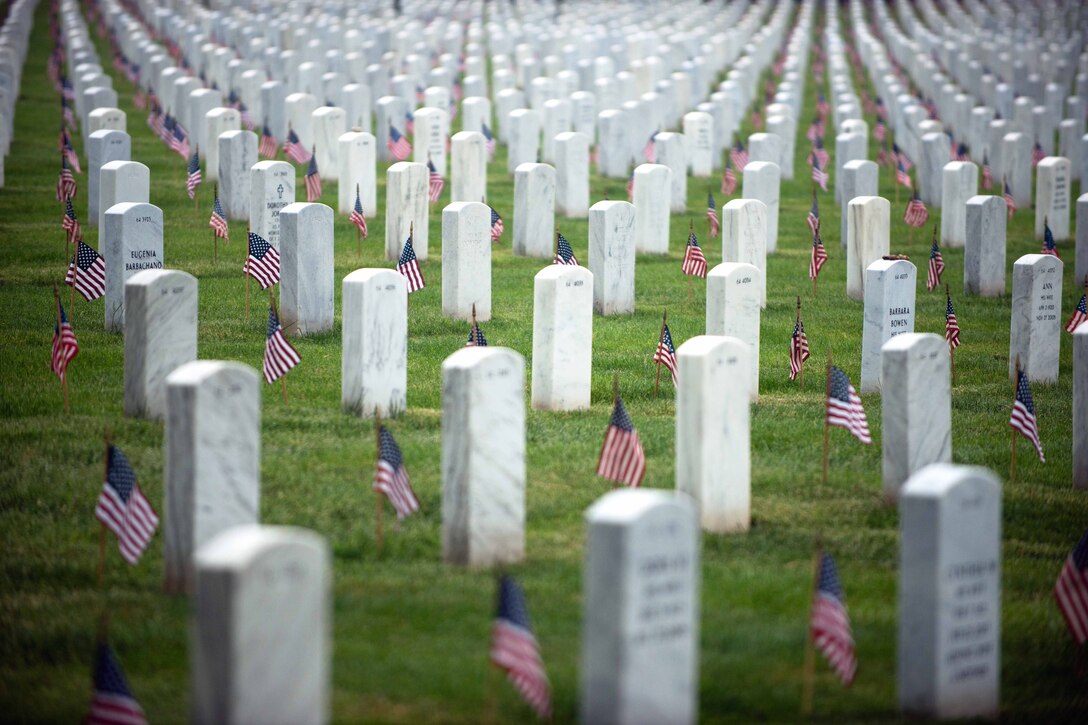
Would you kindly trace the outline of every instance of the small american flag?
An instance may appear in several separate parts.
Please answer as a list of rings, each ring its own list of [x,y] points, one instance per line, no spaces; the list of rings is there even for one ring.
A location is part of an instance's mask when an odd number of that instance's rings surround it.
[[[628,197],[628,202],[633,202],[634,184],[634,168],[630,172],[627,180],[625,189]]]
[[[550,686],[539,651],[539,647],[532,630],[522,591],[511,577],[505,575],[499,580],[497,613],[493,624],[490,657],[491,661],[506,673],[509,680],[541,719],[551,719],[551,701]]]
[[[886,108],[883,101],[882,97],[877,96],[876,101],[876,114],[879,120],[883,121],[886,117]]]
[[[76,172],[74,173],[82,174],[82,172],[78,156],[71,144],[67,131],[63,131],[63,139],[62,150],[71,167]]]
[[[188,159],[190,152],[190,145],[186,133],[180,124],[175,123],[170,143],[170,147],[184,159]]]
[[[69,103],[62,98],[62,111],[63,121],[68,128],[75,129],[76,125],[74,113]]]
[[[812,198],[812,203],[809,211],[806,217],[806,221],[813,235],[817,235],[820,225],[820,214],[818,200],[815,191],[813,191]]]
[[[909,189],[912,188],[912,181],[901,158],[898,162],[896,172],[896,182]]]
[[[398,519],[402,519],[419,510],[420,505],[411,485],[403,460],[401,449],[387,428],[381,426],[379,430],[379,449],[372,489],[384,494],[396,510]]]
[[[408,290],[409,294],[424,288],[425,284],[412,243],[412,238],[410,234],[404,246],[402,253],[398,261],[397,270],[407,278]]]
[[[143,89],[138,86],[137,87],[134,93],[133,100],[134,107],[139,110],[143,110],[147,108],[147,98]]]
[[[930,256],[929,257],[927,279],[927,291],[932,291],[940,285],[941,276],[945,268],[939,245],[935,227],[932,243]]]
[[[816,280],[821,270],[828,258],[825,246],[822,241],[819,231],[819,223],[817,223],[817,228],[813,236],[812,248],[811,249],[809,275],[811,280]]]
[[[988,156],[984,155],[982,171],[982,188],[985,190],[990,190],[993,186],[993,180],[991,168],[988,160]]]
[[[488,155],[489,161],[493,158],[496,148],[496,141],[490,129],[486,123],[482,123],[482,133],[485,139],[485,145]]]
[[[410,111],[406,111],[404,117],[406,133],[409,134],[414,134],[414,114]]]
[[[54,336],[52,341],[51,360],[51,369],[63,382],[68,364],[76,355],[79,351],[79,346],[62,304],[58,300],[59,316],[60,320],[59,324],[55,324]]]
[[[216,190],[214,194],[213,208],[209,223],[210,228],[214,230],[214,236],[225,240],[229,240],[229,225]]]
[[[1035,167],[1046,157],[1046,155],[1040,143],[1036,141],[1033,148],[1032,155],[1032,166]]]
[[[246,261],[243,266],[243,272],[257,280],[263,290],[281,281],[280,254],[270,243],[254,232],[249,232],[249,251]]]
[[[119,449],[111,445],[109,449],[106,479],[95,509],[95,517],[118,537],[118,546],[123,558],[131,565],[136,564],[152,538],[159,522],[157,514],[142,493],[130,464]]]
[[[653,356],[653,362],[664,365],[670,372],[673,384],[677,386],[677,361],[675,348],[672,339],[670,331],[667,324],[663,324],[662,332],[659,341],[658,345]]]
[[[822,117],[826,117],[830,109],[829,105],[823,93],[822,92],[818,94],[817,105],[817,113]]]
[[[730,158],[737,171],[742,172],[747,164],[749,156],[747,151],[741,141],[737,140],[734,147],[730,153]]]
[[[284,335],[275,307],[273,305],[270,309],[267,333],[266,346],[263,361],[263,373],[266,381],[269,385],[284,375],[300,362],[300,357],[296,349],[289,343]]]
[[[845,685],[850,685],[856,673],[857,663],[850,622],[845,603],[845,599],[840,580],[832,556],[823,552],[820,556],[820,569],[813,603],[810,633],[814,644],[824,655],[833,669]]]
[[[484,346],[488,346],[487,340],[478,322],[474,320],[470,328],[470,330],[465,347]]]
[[[822,168],[828,168],[830,157],[828,152],[823,145],[822,136],[816,136],[813,148],[809,155],[808,161],[811,165],[815,161]]]
[[[711,192],[708,192],[708,197],[707,218],[709,226],[709,236],[714,239],[719,235],[720,229],[720,221],[716,209],[716,204]]]
[[[882,143],[881,147],[877,154],[876,163],[880,166],[885,166],[890,164],[891,157],[887,145],[887,140],[885,139]]]
[[[102,641],[98,646],[93,673],[94,691],[88,715],[83,721],[85,725],[146,725],[146,719],[141,706],[132,695],[121,667],[108,644]]]
[[[360,193],[357,187],[356,200],[352,211],[349,218],[350,222],[356,226],[363,238],[367,238],[368,234],[367,224],[361,203]]]
[[[1054,587],[1054,593],[1057,604],[1065,620],[1071,635],[1079,648],[1088,640],[1088,532],[1086,532],[1067,559]]]
[[[407,140],[394,126],[389,126],[389,137],[387,141],[387,148],[392,156],[399,161],[403,161],[411,154],[412,150],[411,144]]]
[[[894,141],[892,147],[893,157],[897,163],[903,166],[904,172],[909,172],[913,166],[913,164],[910,159],[900,148]]]
[[[243,127],[247,130],[252,130],[255,128],[255,124],[252,115],[244,103],[239,102],[238,108],[240,115],[240,121]]]
[[[266,123],[262,128],[262,132],[259,145],[259,152],[261,156],[270,159],[274,159],[278,151],[278,145],[275,138],[272,135],[269,128]]]
[[[65,285],[72,286],[88,301],[92,301],[104,295],[105,291],[105,259],[80,239],[77,244],[77,252],[68,269],[65,280]]]
[[[905,209],[904,221],[907,225],[915,228],[923,226],[928,220],[928,210],[915,189],[912,198]]]
[[[77,219],[70,196],[66,201],[66,209],[62,219],[62,229],[66,230],[68,234],[67,238],[69,242],[73,242],[81,236],[81,228]]]
[[[313,203],[319,200],[322,193],[322,188],[321,179],[318,171],[315,154],[311,153],[307,172],[305,176],[305,183],[307,194],[307,202]]]
[[[803,364],[810,356],[810,348],[799,313],[791,337],[789,355],[789,379],[794,380],[801,371]]]
[[[751,113],[751,124],[756,131],[762,130],[763,124],[763,120],[762,116],[757,109],[753,109]]]
[[[1065,327],[1066,332],[1073,333],[1088,317],[1088,293],[1084,293],[1081,297],[1073,312],[1072,316]]]
[[[1012,220],[1017,207],[1008,184],[1007,179],[1003,180],[1003,197],[1007,206],[1007,220],[1010,221]]]
[[[1044,219],[1044,243],[1040,253],[1046,255],[1054,256],[1060,259],[1061,258],[1056,246],[1055,239],[1046,219]]]
[[[722,177],[721,189],[721,193],[727,197],[732,195],[736,189],[738,181],[731,164],[731,160],[727,157]]]
[[[56,197],[58,201],[63,201],[75,197],[77,190],[77,186],[76,181],[65,156],[61,154],[61,169],[58,178],[56,188]]]
[[[658,132],[654,131],[649,137],[644,147],[643,152],[644,157],[648,163],[655,163],[656,157],[655,139]]]
[[[493,243],[497,243],[504,232],[504,226],[502,218],[494,208],[490,208],[491,214],[490,236]]]
[[[970,160],[967,147],[965,143],[961,142],[955,146],[953,153],[953,160],[962,162]]]
[[[195,198],[196,189],[202,180],[202,176],[200,167],[199,152],[195,148],[189,160],[187,181],[186,184],[188,196],[191,200]]]
[[[1034,403],[1027,378],[1023,371],[1017,368],[1017,383],[1016,394],[1010,420],[1010,426],[1023,435],[1034,445],[1040,460],[1045,463],[1045,458],[1038,433]]]
[[[578,266],[578,262],[568,241],[562,234],[557,232],[557,237],[556,254],[553,264]]]
[[[949,346],[950,352],[957,348],[960,344],[960,329],[952,303],[949,295],[946,296],[946,316],[945,337]]]
[[[288,158],[298,164],[303,164],[308,163],[310,159],[310,155],[307,149],[302,145],[298,136],[293,129],[289,128],[287,139],[284,145],[284,151]]]
[[[879,141],[884,141],[886,137],[886,127],[882,119],[878,118],[873,131],[874,138]]]
[[[872,440],[861,400],[846,374],[836,366],[830,368],[829,393],[827,404],[826,421],[829,426],[844,427],[860,441],[866,444],[871,444]]]
[[[444,179],[438,172],[432,161],[429,158],[427,163],[429,174],[429,200],[432,204],[438,202],[444,187]]]
[[[685,275],[702,277],[706,277],[707,271],[707,264],[704,256],[693,229],[689,234],[689,236],[682,265],[682,271]]]
[[[163,135],[164,121],[158,102],[152,94],[147,120],[148,127],[161,139]]]
[[[600,455],[596,473],[606,479],[632,487],[638,487],[645,473],[646,461],[641,442],[626,411],[621,398],[617,395],[613,412]]]
[[[829,174],[821,168],[817,160],[813,159],[811,170],[811,177],[812,181],[820,186],[823,191],[828,191],[827,185],[830,179]]]

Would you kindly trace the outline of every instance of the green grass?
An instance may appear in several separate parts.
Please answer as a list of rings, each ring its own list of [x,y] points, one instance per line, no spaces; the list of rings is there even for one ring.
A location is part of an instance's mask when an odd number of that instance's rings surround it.
[[[70,315],[82,349],[70,368],[72,414],[64,417],[60,385],[47,366],[53,324],[52,285],[64,276],[61,207],[55,202],[57,102],[46,77],[47,3],[39,5],[0,202],[2,340],[0,467],[0,712],[13,721],[73,721],[85,714],[97,617],[107,607],[112,614],[112,639],[135,693],[154,722],[184,722],[188,706],[188,601],[162,594],[161,534],[137,567],[125,566],[110,541],[104,591],[95,585],[99,526],[91,513],[101,485],[102,431],[107,427],[130,458],[148,498],[162,508],[163,425],[122,417],[122,337],[103,332],[103,303],[78,300]],[[881,497],[880,396],[862,396],[877,443],[868,447],[833,429],[829,482],[820,484],[823,366],[828,349],[856,383],[859,377],[862,305],[845,297],[845,257],[837,237],[839,215],[830,195],[820,195],[829,261],[814,299],[807,275],[809,186],[801,134],[794,181],[782,183],[779,252],[768,259],[768,305],[762,316],[760,401],[752,409],[752,529],[745,535],[703,537],[699,716],[706,721],[796,720],[811,582],[809,557],[818,531],[839,563],[858,645],[860,671],[852,689],[841,688],[822,660],[817,667],[816,718],[830,723],[896,720],[895,666],[898,518]],[[297,342],[303,363],[289,375],[290,406],[283,406],[278,385],[263,388],[261,521],[310,528],[326,536],[334,556],[332,713],[336,721],[437,722],[524,721],[530,711],[489,669],[486,656],[494,592],[492,572],[454,569],[440,562],[440,363],[463,345],[468,325],[441,316],[440,212],[449,195],[431,209],[432,256],[422,267],[429,286],[410,300],[408,411],[393,423],[423,510],[387,535],[381,554],[373,547],[373,423],[340,412],[340,287],[335,330]],[[690,218],[712,266],[721,260],[720,241],[705,238],[705,195],[718,179],[689,179],[689,213],[673,216],[670,255],[637,258],[635,315],[594,319],[593,407],[578,414],[527,412],[527,559],[512,569],[524,586],[554,691],[557,720],[570,722],[577,714],[585,508],[611,487],[592,474],[610,410],[614,370],[648,456],[647,487],[673,488],[674,407],[669,390],[655,401],[651,358],[665,304],[676,344],[704,331],[705,281],[696,280],[691,302],[679,267]],[[1071,490],[1071,346],[1063,332],[1059,383],[1034,389],[1047,464],[1040,463],[1021,439],[1016,482],[1008,484],[1010,387],[1007,372],[1010,299],[969,298],[961,293],[963,250],[943,250],[962,333],[952,405],[954,462],[991,467],[1004,483],[1001,716],[1008,721],[1082,721],[1088,709],[1083,680],[1074,675],[1075,652],[1049,590],[1088,518],[1084,495]],[[151,201],[165,210],[165,265],[193,273],[200,281],[199,356],[261,365],[266,312],[259,296],[249,322],[244,320],[243,225],[232,223],[233,240],[213,263],[206,184],[197,211],[184,194],[184,162],[155,139],[131,104],[133,88],[109,68],[128,116],[134,157],[152,168]],[[513,188],[502,150],[490,168],[488,196],[510,229],[493,254],[493,320],[483,326],[490,342],[516,349],[531,363],[532,278],[543,262],[511,256]],[[384,217],[373,218],[361,259],[346,216],[336,216],[336,280],[358,267],[393,265],[382,258]],[[798,294],[813,351],[805,392],[787,379],[787,350]],[[910,254],[924,277],[929,230],[909,234],[901,221],[906,197],[893,207],[892,251]],[[1032,236],[1032,211],[1021,210],[1009,226],[1007,264],[1041,246]],[[944,296],[918,289],[916,331],[943,332]],[[557,219],[580,260],[588,258],[586,220]],[[625,199],[624,180],[593,177],[592,199]],[[1080,294],[1067,270],[1062,297],[1063,324]],[[895,200],[891,173],[881,169],[881,194]],[[86,221],[86,178],[81,176],[77,212]],[[324,202],[335,205],[335,184],[326,184]],[[384,164],[379,167],[379,198],[384,200]],[[1067,266],[1072,267],[1072,245],[1062,244]]]

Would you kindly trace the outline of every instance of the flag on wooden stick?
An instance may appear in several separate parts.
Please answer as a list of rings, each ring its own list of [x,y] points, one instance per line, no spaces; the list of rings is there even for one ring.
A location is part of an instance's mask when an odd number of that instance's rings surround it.
[[[1061,258],[1057,248],[1053,234],[1048,224],[1048,220],[1044,216],[1044,242],[1040,253],[1046,255],[1057,257],[1059,259]]]
[[[313,203],[319,200],[322,193],[322,185],[316,161],[316,153],[312,152],[310,156],[308,169],[305,178],[305,183],[307,194],[307,202]]]
[[[120,665],[108,644],[103,641],[98,644],[95,664],[93,670],[93,684],[94,690],[89,713],[83,721],[85,725],[147,725],[143,709],[132,694]]]
[[[77,183],[66,158],[62,153],[61,158],[61,167],[56,186],[56,197],[57,201],[63,201],[75,197],[77,190]]]
[[[202,176],[200,167],[199,150],[195,147],[188,163],[186,185],[188,197],[194,199],[197,188],[202,180]]]
[[[89,302],[105,295],[106,275],[104,258],[80,239],[77,244],[77,252],[70,265],[65,280],[65,284],[73,287]]]
[[[934,227],[931,250],[928,263],[927,282],[927,291],[932,291],[940,285],[941,277],[945,267],[941,253],[937,236],[937,229],[935,225]]]
[[[55,325],[51,354],[51,370],[64,382],[66,375],[66,370],[70,361],[79,353],[79,347],[75,335],[64,309],[58,298],[57,300],[59,320]]]
[[[711,192],[708,192],[708,198],[707,217],[709,228],[709,236],[714,239],[719,235],[720,229],[720,222],[716,208],[716,204]]]
[[[1088,532],[1086,532],[1068,557],[1054,587],[1055,600],[1065,620],[1070,633],[1079,648],[1088,640]]]
[[[1019,432],[1033,444],[1041,462],[1046,463],[1038,431],[1035,408],[1027,376],[1017,364],[1017,387],[1010,421],[1010,425],[1014,431]]]
[[[116,446],[109,445],[105,481],[95,509],[95,517],[117,536],[119,548],[123,558],[131,565],[136,565],[150,542],[159,522],[158,516],[143,494],[136,480],[135,474],[124,454]]]
[[[653,356],[653,362],[663,365],[669,370],[674,387],[677,385],[677,359],[676,352],[670,332],[667,323],[663,323],[661,334],[659,338],[659,342]]]
[[[684,275],[695,276],[705,278],[707,274],[707,264],[704,256],[695,234],[693,230],[690,230],[684,257],[682,264],[682,271]]]
[[[408,290],[409,294],[424,288],[426,285],[421,272],[412,242],[412,235],[410,232],[398,261],[397,270],[407,278]]]
[[[378,456],[372,490],[383,493],[393,506],[400,520],[419,510],[419,502],[412,488],[403,460],[401,449],[392,435],[385,426],[380,426]]]
[[[287,340],[283,333],[283,331],[274,303],[270,309],[266,340],[266,346],[262,365],[263,373],[267,383],[270,384],[282,377],[299,363],[301,358],[297,351]]]
[[[956,349],[960,344],[960,330],[956,316],[950,297],[950,293],[946,291],[946,315],[945,338],[949,346],[950,352]]]
[[[209,222],[209,226],[213,229],[214,236],[229,241],[229,226],[217,192],[217,187],[214,193],[213,208]]]
[[[844,427],[862,443],[871,444],[872,440],[861,400],[845,372],[835,366],[831,366],[829,371],[828,396],[826,411],[826,421],[829,426]]]
[[[578,262],[568,241],[562,234],[557,231],[557,236],[556,253],[553,264],[578,266]]]
[[[1065,327],[1066,332],[1073,333],[1082,324],[1088,319],[1088,289],[1086,289],[1086,293],[1082,294],[1081,298],[1076,306],[1070,319]]]
[[[615,397],[615,406],[600,455],[596,473],[606,479],[631,487],[638,487],[645,473],[645,456],[641,442],[621,399],[617,393]]]
[[[506,673],[509,680],[541,719],[549,719],[551,715],[551,699],[550,686],[539,651],[539,647],[532,630],[522,591],[515,581],[507,574],[499,579],[497,613],[493,624],[490,654],[491,661]]]
[[[368,228],[361,202],[359,189],[357,185],[355,204],[349,218],[350,222],[355,225],[363,238],[367,238],[368,234]]]
[[[857,663],[850,621],[845,604],[845,597],[834,561],[829,554],[823,552],[820,556],[819,571],[812,607],[810,633],[814,644],[824,655],[844,685],[851,685],[856,673]]]
[[[279,282],[281,277],[280,256],[277,250],[257,233],[249,232],[249,251],[246,261],[243,266],[243,272],[257,280],[263,290]]]

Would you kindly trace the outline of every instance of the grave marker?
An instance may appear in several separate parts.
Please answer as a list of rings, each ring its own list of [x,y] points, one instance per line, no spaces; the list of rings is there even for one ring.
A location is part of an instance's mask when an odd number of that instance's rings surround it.
[[[163,218],[162,209],[147,203],[123,202],[113,206],[105,214],[103,229],[103,248],[100,252],[106,260],[105,326],[106,331],[125,329],[125,285],[129,278],[143,270],[163,269]]]
[[[332,329],[334,321],[334,275],[333,210],[323,203],[291,203],[279,211],[281,271],[279,314],[286,336],[304,336]]]
[[[551,257],[554,251],[556,172],[551,165],[537,163],[523,163],[515,169],[514,190],[514,220],[513,251],[515,255],[545,258]]]
[[[477,201],[450,203],[442,211],[442,314],[457,319],[486,321],[491,319],[492,302],[491,295],[491,264],[490,209],[487,205]]]
[[[890,260],[882,259],[872,263],[865,271],[866,280],[864,292],[864,313],[860,389],[862,393],[880,391],[882,387],[882,348],[893,337],[914,331],[917,270],[914,264],[905,260]]]
[[[633,238],[635,209],[632,204],[620,201],[600,201],[589,209],[589,251],[588,266],[593,275],[594,311],[603,315],[630,314],[634,312],[635,251]]]
[[[342,410],[369,418],[376,412],[384,417],[394,416],[406,409],[407,369],[407,278],[393,269],[357,269],[343,279],[342,370]]]
[[[864,299],[866,277],[865,272],[870,265],[889,253],[890,203],[882,197],[857,197],[848,203],[847,244],[847,297],[858,300]]]
[[[593,275],[587,268],[573,265],[550,265],[537,273],[534,280],[533,345],[531,376],[531,404],[534,409],[566,411],[588,409],[590,404],[592,357]]]
[[[1031,382],[1052,383],[1058,380],[1061,325],[1061,296],[1064,265],[1061,260],[1051,255],[1029,254],[1021,257],[1014,263],[1009,363],[1009,378],[1016,381],[1016,360],[1019,356],[1020,366]]]
[[[714,267],[707,275],[706,308],[706,335],[733,337],[745,343],[750,350],[745,368],[750,374],[748,390],[751,401],[758,401],[759,387],[760,328],[760,291],[764,286],[760,269],[749,263],[725,262]]]
[[[258,162],[251,167],[251,193],[249,209],[249,222],[250,230],[264,239],[271,245],[278,248],[280,244],[280,223],[279,214],[282,209],[295,201],[295,168],[287,162],[266,160]]]

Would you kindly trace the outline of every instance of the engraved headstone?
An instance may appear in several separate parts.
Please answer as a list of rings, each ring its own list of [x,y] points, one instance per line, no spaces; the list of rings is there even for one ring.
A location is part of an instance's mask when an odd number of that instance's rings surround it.
[[[304,336],[332,329],[334,320],[334,246],[333,239],[334,217],[332,208],[320,203],[292,203],[280,210],[280,242],[278,247],[281,260],[280,300],[279,309],[285,334],[292,336]]]
[[[777,164],[770,162],[749,162],[745,167],[743,173],[743,198],[760,200],[766,205],[766,254],[773,254],[777,248],[778,222],[780,199],[780,170]]]
[[[504,118],[508,145],[508,153],[507,172],[513,174],[519,165],[526,163],[536,163],[539,155],[540,136],[541,132],[540,115],[536,110],[521,108],[512,111]]]
[[[99,173],[99,200],[100,208],[97,226],[100,230],[100,238],[105,242],[104,215],[113,205],[124,202],[134,202],[145,203],[149,202],[150,188],[150,169],[142,163],[131,161],[112,161],[103,165]]]
[[[1010,379],[1016,381],[1016,361],[1018,357],[1021,367],[1031,382],[1054,383],[1058,380],[1060,338],[1062,326],[1061,315],[1063,262],[1053,255],[1029,254],[1021,257],[1014,262],[1009,362],[1008,366]]]
[[[240,112],[233,108],[218,107],[208,111],[203,120],[205,141],[206,145],[199,150],[205,156],[206,167],[205,180],[209,182],[217,182],[219,178],[219,135],[225,132],[241,130]]]
[[[1005,293],[1005,273],[1007,207],[1003,196],[987,195],[972,196],[965,204],[966,214],[965,226],[966,240],[964,255],[964,292],[988,297],[1001,296]]]
[[[466,130],[453,135],[451,142],[451,202],[481,201],[486,198],[487,188],[487,165],[488,155],[485,138],[481,132]]]
[[[672,170],[668,167],[660,164],[641,164],[633,170],[633,191],[632,198],[635,209],[635,225],[634,236],[636,251],[646,253],[667,254],[669,246],[670,207]]]
[[[311,117],[311,124],[313,136],[313,150],[319,174],[321,179],[337,181],[339,172],[339,139],[348,130],[346,113],[343,109],[326,106],[322,106],[314,110]]]
[[[752,401],[757,401],[759,390],[760,327],[761,308],[760,303],[760,292],[763,287],[761,270],[750,263],[725,262],[714,267],[707,275],[706,308],[706,335],[728,336],[741,340],[749,347],[747,370],[750,374],[749,394]]]
[[[279,214],[282,209],[295,201],[295,168],[287,162],[266,160],[258,162],[251,167],[251,194],[249,208],[249,224],[252,232],[259,235],[275,248],[280,246],[280,225]]]
[[[635,210],[632,204],[620,201],[600,201],[589,209],[589,247],[588,266],[593,275],[594,311],[603,315],[630,314],[634,312],[635,270],[634,224]]]
[[[590,190],[589,185],[589,164],[590,160],[589,137],[581,133],[573,132],[565,132],[555,135],[556,180],[556,188],[555,211],[568,218],[584,218],[588,216]]]
[[[978,194],[978,168],[973,162],[953,161],[945,165],[943,171],[940,237],[943,245],[954,248],[966,246],[966,201]]]
[[[219,148],[219,190],[221,202],[229,219],[234,220],[246,220],[249,216],[249,210],[252,194],[252,166],[258,162],[258,140],[256,134],[251,131],[234,130],[221,133],[218,140]]]
[[[87,143],[87,188],[88,208],[84,223],[91,227],[98,227],[100,212],[105,210],[100,203],[100,171],[105,164],[115,161],[128,161],[131,157],[131,138],[126,132],[114,130],[99,130],[90,134]]]
[[[377,213],[376,152],[376,142],[374,136],[367,132],[349,131],[338,138],[338,212],[349,216],[353,209],[357,190],[366,219],[373,219]]]
[[[410,162],[397,162],[388,167],[386,192],[385,257],[391,260],[399,259],[409,234],[413,235],[413,247],[418,260],[423,261],[428,258],[429,245],[428,222],[429,198],[429,172],[426,164]]]
[[[344,277],[342,288],[343,310],[342,339],[342,407],[345,411],[368,417],[377,412],[386,418],[395,415],[406,409],[407,369],[407,278],[394,269],[357,269]]]
[[[123,330],[125,325],[125,286],[128,279],[140,271],[163,269],[163,215],[161,209],[148,203],[124,202],[113,206],[105,213],[101,254],[106,259],[105,330]]]
[[[538,163],[523,163],[516,168],[514,182],[514,228],[512,249],[515,255],[537,257],[552,257],[554,250],[556,171],[551,165]]]
[[[477,320],[490,321],[492,308],[490,210],[488,206],[478,201],[452,202],[442,210],[442,312],[446,316],[470,321],[474,309]]]
[[[872,263],[865,271],[864,312],[860,392],[878,392],[882,387],[882,347],[893,337],[914,331],[917,270],[914,264],[905,260],[887,260],[881,259]]]
[[[879,167],[876,163],[866,160],[853,160],[846,163],[841,169],[839,177],[836,181],[836,185],[840,190],[840,241],[842,249],[846,249],[848,237],[847,230],[849,201],[861,196],[878,196]],[[826,245],[826,227],[822,231]]]
[[[1071,164],[1068,158],[1060,157],[1047,157],[1040,161],[1037,167],[1037,185],[1035,211],[1035,238],[1042,240],[1044,235],[1044,220],[1048,223],[1054,238],[1058,242],[1068,240],[1070,235],[1071,177]]]
[[[533,338],[531,378],[531,404],[534,409],[553,410],[575,410],[588,409],[590,405],[592,354],[593,276],[585,267],[573,265],[549,265],[536,274],[534,281]]]

